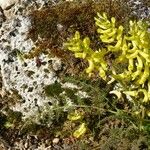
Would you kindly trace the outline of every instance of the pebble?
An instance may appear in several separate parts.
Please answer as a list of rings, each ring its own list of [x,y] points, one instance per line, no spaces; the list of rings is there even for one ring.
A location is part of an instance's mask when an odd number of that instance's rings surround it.
[[[28,148],[28,144],[27,141],[24,145],[25,148]]]
[[[59,142],[59,138],[54,138],[53,140],[53,144],[57,144]]]

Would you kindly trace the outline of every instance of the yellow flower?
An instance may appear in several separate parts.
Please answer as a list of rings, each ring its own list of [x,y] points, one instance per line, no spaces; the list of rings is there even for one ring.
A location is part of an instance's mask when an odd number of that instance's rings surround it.
[[[76,138],[78,138],[84,134],[85,134],[85,133],[87,129],[85,123],[82,123],[76,131],[75,129],[75,133],[74,131],[73,136]]]

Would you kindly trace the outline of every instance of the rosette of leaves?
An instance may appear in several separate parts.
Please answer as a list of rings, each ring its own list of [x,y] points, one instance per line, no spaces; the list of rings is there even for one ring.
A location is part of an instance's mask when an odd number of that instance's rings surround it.
[[[100,37],[100,41],[104,43],[105,47],[98,50],[92,50],[90,47],[90,40],[87,36],[82,40],[79,32],[76,32],[74,37],[69,40],[65,45],[69,51],[73,51],[76,57],[81,58],[87,60],[89,64],[89,66],[86,70],[87,73],[91,75],[93,71],[97,70],[101,78],[109,82],[116,81],[122,84],[122,88],[119,92],[123,93],[127,96],[130,96],[133,100],[133,102],[138,100],[145,108],[145,112],[149,113],[148,107],[145,107],[145,103],[149,104],[150,98],[150,72],[149,74],[150,66],[150,34],[148,31],[148,26],[145,22],[141,21],[129,21],[129,27],[128,32],[122,25],[118,26],[116,24],[116,19],[113,17],[109,19],[105,13],[101,14],[97,13],[97,17],[95,17],[95,23],[98,28],[97,31]],[[113,53],[115,56],[110,70],[109,62],[105,58],[109,53]],[[117,66],[123,65],[126,66],[118,71]],[[113,80],[109,81],[110,77]]]

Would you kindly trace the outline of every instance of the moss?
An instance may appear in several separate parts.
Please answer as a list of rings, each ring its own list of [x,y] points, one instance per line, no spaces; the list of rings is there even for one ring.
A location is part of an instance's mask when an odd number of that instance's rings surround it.
[[[4,125],[5,124],[7,120],[7,116],[2,113],[0,113],[0,133],[2,129],[3,131]]]
[[[91,0],[79,1],[81,0],[77,0],[72,2],[65,2],[61,1],[55,5],[45,7],[39,10],[34,10],[30,15],[32,27],[29,32],[28,37],[32,39],[35,43],[36,47],[32,49],[29,53],[25,54],[24,57],[28,59],[31,59],[38,56],[42,53],[44,53],[61,58],[62,62],[64,63],[65,69],[61,70],[62,74],[66,74],[71,75],[78,74],[84,70],[87,66],[87,62],[79,59],[74,58],[74,56],[70,53],[64,49],[63,44],[67,39],[69,37],[73,35],[75,31],[79,31],[82,36],[88,36],[91,40],[91,48],[96,49],[105,46],[101,42],[97,42],[99,37],[96,33],[96,28],[94,24],[94,18],[97,12],[103,12],[103,11],[107,12],[110,16],[114,16],[117,20],[118,24],[124,23],[128,21],[131,16],[130,14],[130,10],[127,5],[125,0],[116,0],[114,1],[110,0],[100,1],[98,0],[94,2]]]
[[[64,56],[68,55],[68,53],[63,51],[62,47],[62,43],[69,37],[77,30],[81,33],[81,35],[90,37],[92,39],[98,38],[96,34],[96,29],[94,25],[94,16],[95,18],[97,12],[102,12],[104,11],[114,16],[119,22],[120,23],[124,22],[128,19],[130,12],[128,7],[127,9],[127,5],[123,1],[119,0],[111,1],[112,0],[107,0],[99,2],[94,2],[91,0],[89,1],[79,2],[62,2],[57,4],[57,5],[33,11],[30,15],[31,18],[32,28],[29,33],[29,37],[34,41],[36,41],[37,48],[33,49],[33,50],[28,57],[30,58],[34,57],[47,50],[48,49],[48,53],[52,53],[57,56],[63,58],[64,58]],[[100,43],[92,43],[92,47],[96,48]],[[38,40],[39,35],[42,39],[43,40]]]
[[[37,129],[38,129],[38,125],[37,124],[32,122],[29,122],[25,124],[22,128],[20,132],[20,135],[27,134],[29,134],[31,132],[36,133]]]
[[[52,135],[51,136],[51,131],[46,127],[42,125],[36,124],[37,123],[30,121],[32,120],[26,120],[26,121],[22,127],[20,131],[20,134],[21,136],[26,135],[34,134],[38,137],[44,138],[45,136],[45,138],[49,137],[49,139]]]
[[[22,113],[17,111],[14,111],[10,109],[8,109],[7,114],[7,122],[11,124],[17,124],[21,122],[22,120]]]
[[[109,0],[104,0],[106,1],[97,2],[93,2],[91,1],[83,3],[75,2],[64,2],[57,5],[46,8],[44,8],[40,10],[33,11],[30,16],[31,16],[32,28],[29,35],[33,41],[37,40],[39,35],[42,38],[47,39],[50,41],[49,46],[56,45],[54,46],[61,45],[63,40],[63,38],[61,41],[61,37],[64,38],[68,37],[68,35],[74,33],[77,29],[83,36],[87,35],[90,37],[95,36],[95,32],[94,19],[93,19],[96,15],[97,12],[101,12],[105,11],[106,12],[112,16],[116,17],[119,22],[123,22],[126,21],[127,17],[128,17],[130,12],[127,7],[125,3],[122,2],[124,1],[118,0],[113,1]]]
[[[63,92],[62,87],[61,89],[61,84],[57,82],[56,82],[53,84],[45,86],[45,88],[44,88],[46,96],[51,96],[52,97],[59,96],[59,94]]]
[[[20,94],[19,94],[17,90],[13,89],[11,89],[11,93],[7,91],[6,91],[5,95],[4,95],[1,103],[0,103],[2,106],[2,107],[6,106],[9,107],[10,106],[11,107],[15,105],[19,102],[21,102],[19,101],[23,99],[22,98]]]

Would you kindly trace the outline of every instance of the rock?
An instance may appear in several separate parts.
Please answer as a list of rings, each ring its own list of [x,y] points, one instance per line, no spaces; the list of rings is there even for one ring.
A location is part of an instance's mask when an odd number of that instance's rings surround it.
[[[129,0],[127,3],[130,8],[132,11],[131,15],[132,14],[136,16],[140,19],[142,19],[149,18],[150,16],[150,8],[149,7],[144,5],[142,1],[143,0]]]
[[[54,138],[53,140],[53,144],[58,144],[59,140],[59,138]]]
[[[2,8],[0,6],[0,27],[1,27],[3,22],[6,20],[6,15],[5,17],[4,12]]]
[[[11,11],[9,17],[12,13],[12,16],[3,23],[0,32],[0,64],[2,76],[3,83],[3,87],[6,91],[13,92],[13,90],[17,90],[18,94],[22,97],[20,103],[17,103],[10,108],[16,111],[22,112],[24,118],[28,118],[28,117],[36,115],[38,112],[39,108],[43,107],[47,103],[53,100],[45,96],[43,92],[45,86],[54,83],[57,79],[56,74],[54,70],[50,69],[48,61],[50,59],[48,55],[40,54],[39,58],[42,62],[46,62],[39,67],[37,65],[36,58],[30,59],[22,59],[22,54],[27,53],[32,50],[35,46],[33,41],[29,38],[27,38],[28,32],[31,27],[30,17],[28,17],[29,9],[34,8],[36,9],[35,3],[32,1],[24,0],[15,4],[15,6],[5,12]],[[0,0],[0,4],[5,4],[1,2],[3,1]],[[41,1],[42,4],[38,3],[41,5],[45,2]],[[45,72],[46,69],[49,72]],[[4,0],[7,2],[9,0]],[[18,1],[13,1],[16,2]]]
[[[17,0],[0,0],[0,6],[3,7],[1,8],[5,10],[10,8],[12,6],[17,2],[19,1]]]

